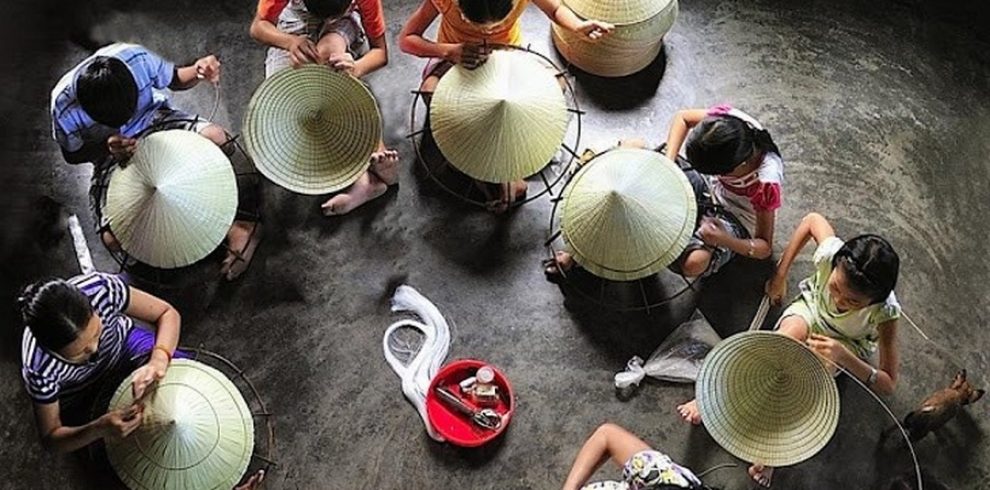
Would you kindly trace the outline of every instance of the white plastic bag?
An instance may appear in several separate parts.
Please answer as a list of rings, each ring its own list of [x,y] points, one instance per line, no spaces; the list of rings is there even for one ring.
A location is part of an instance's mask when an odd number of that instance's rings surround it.
[[[680,325],[664,340],[647,361],[637,356],[630,359],[625,370],[616,374],[614,378],[616,388],[627,395],[635,391],[646,376],[661,380],[682,383],[691,383],[695,382],[703,360],[708,353],[721,339],[701,313],[697,309],[691,319]]]

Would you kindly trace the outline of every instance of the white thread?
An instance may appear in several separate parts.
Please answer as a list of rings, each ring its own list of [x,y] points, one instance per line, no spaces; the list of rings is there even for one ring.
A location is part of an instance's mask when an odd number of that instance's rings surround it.
[[[75,250],[76,256],[80,269],[83,274],[87,274],[95,271],[96,269],[88,246],[84,234],[77,216],[74,214],[69,216],[68,221],[68,227],[73,240],[73,246]]]
[[[415,313],[424,322],[408,319],[392,323],[386,330],[383,339],[383,349],[386,360],[402,381],[402,390],[407,399],[416,407],[430,437],[439,442],[445,441],[433,428],[429,422],[426,410],[426,397],[430,383],[446,359],[450,343],[450,332],[448,324],[434,304],[410,286],[402,285],[396,291],[392,301],[392,312],[407,311]],[[421,331],[424,336],[423,343],[408,364],[403,364],[397,357],[389,345],[390,336],[397,330],[403,328],[410,328]],[[407,354],[412,351],[399,352]]]

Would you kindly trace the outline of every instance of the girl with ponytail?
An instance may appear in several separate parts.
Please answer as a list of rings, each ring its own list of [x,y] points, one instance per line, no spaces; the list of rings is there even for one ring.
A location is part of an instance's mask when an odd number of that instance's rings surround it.
[[[698,226],[689,246],[672,267],[690,277],[705,276],[715,272],[737,254],[756,259],[765,259],[771,257],[776,212],[781,206],[783,167],[780,151],[767,130],[750,115],[726,105],[706,109],[690,109],[678,111],[673,118],[664,152],[674,161],[683,147],[690,166],[685,172],[695,190],[699,206]]]
[[[126,285],[119,277],[98,273],[91,273],[64,280],[41,281],[27,286],[18,299],[24,330],[22,338],[22,376],[26,390],[33,401],[36,418],[44,445],[62,452],[73,451],[108,436],[125,437],[140,425],[142,418],[141,404],[109,412],[87,423],[63,425],[63,417],[70,420],[82,419],[89,411],[81,400],[108,373],[128,373],[136,367],[132,388],[135,398],[140,400],[154,382],[162,378],[175,351],[180,331],[180,316],[174,308],[163,300]],[[134,325],[134,318],[156,328],[154,333]],[[138,358],[144,362],[139,365],[134,363]]]

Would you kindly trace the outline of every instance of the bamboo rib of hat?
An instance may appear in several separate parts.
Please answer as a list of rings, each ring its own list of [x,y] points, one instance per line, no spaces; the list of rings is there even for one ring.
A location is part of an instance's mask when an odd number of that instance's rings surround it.
[[[600,20],[615,25],[615,30],[608,36],[593,42],[583,36],[556,25],[552,25],[553,42],[564,58],[587,72],[606,77],[616,77],[628,75],[642,70],[654,60],[662,48],[662,37],[673,27],[678,11],[678,0],[566,0],[563,2],[582,18]]]
[[[230,162],[219,147],[201,135],[186,130],[170,130],[153,133],[142,139],[128,165],[114,171],[109,183],[105,212],[113,234],[126,252],[135,258],[154,267],[173,268],[189,265],[205,257],[221,243],[233,221],[237,210],[237,194],[236,179]]]
[[[235,385],[218,370],[193,360],[177,359],[172,361],[164,377],[143,398],[144,410],[141,425],[126,438],[108,438],[106,444],[108,459],[123,482],[132,490],[171,489],[229,490],[237,484],[248,467],[254,447],[254,428],[251,410]],[[125,409],[133,403],[131,387],[132,374],[117,389],[109,405],[110,410]]]
[[[538,57],[521,50],[496,50],[481,67],[471,70],[456,65],[440,81],[430,103],[430,121],[432,133],[441,152],[452,165],[469,176],[489,183],[505,183],[525,178],[538,172],[548,163],[563,142],[569,121],[564,95],[555,77],[556,70]]]
[[[297,193],[315,195],[339,191],[350,185],[368,169],[371,156],[382,138],[381,117],[373,95],[362,83],[353,77],[320,65],[306,65],[299,68],[282,70],[264,81],[252,96],[245,116],[244,129],[247,150],[260,172],[277,185]]]
[[[631,281],[656,273],[671,263],[683,252],[693,232],[696,219],[696,202],[692,188],[683,172],[665,156],[650,150],[619,148],[598,155],[575,174],[565,191],[561,220],[562,236],[579,264],[597,276],[616,281]]]
[[[773,332],[750,331],[737,334],[722,341],[708,354],[700,371],[696,386],[696,396],[703,423],[710,434],[726,451],[743,460],[773,466],[785,466],[795,464],[812,457],[828,443],[837,428],[839,413],[839,396],[835,381],[816,354],[792,338]]]

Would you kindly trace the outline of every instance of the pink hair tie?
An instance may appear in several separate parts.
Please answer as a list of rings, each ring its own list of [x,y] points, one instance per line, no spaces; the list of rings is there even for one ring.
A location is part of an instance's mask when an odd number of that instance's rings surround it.
[[[713,116],[723,116],[727,115],[734,108],[728,104],[719,104],[708,109],[708,115]]]

